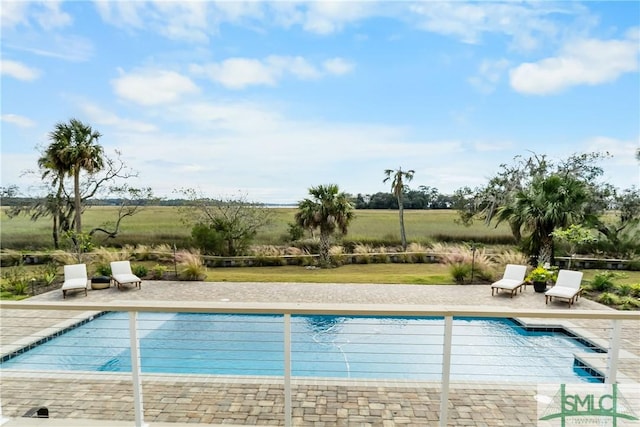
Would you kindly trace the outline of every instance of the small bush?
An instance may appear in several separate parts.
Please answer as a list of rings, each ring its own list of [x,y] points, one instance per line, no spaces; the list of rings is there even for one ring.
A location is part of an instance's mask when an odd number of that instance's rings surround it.
[[[620,297],[612,293],[608,292],[603,292],[597,299],[597,301],[603,304],[608,305],[619,305],[621,302]]]
[[[358,264],[367,264],[371,263],[371,255],[368,253],[363,253],[355,256],[355,262]]]
[[[380,264],[389,263],[391,262],[391,259],[389,255],[384,253],[375,253],[377,254],[373,254],[373,262],[376,263]]]
[[[597,273],[591,281],[589,285],[590,289],[600,292],[607,292],[613,290],[615,286],[614,279],[620,277],[620,274],[615,272],[609,271],[603,271]]]
[[[39,266],[36,270],[36,278],[47,286],[52,284],[55,280],[57,276],[58,270],[58,266],[55,264],[50,262]]]
[[[100,263],[95,266],[95,274],[101,276],[110,276],[111,274],[111,269],[109,264],[105,263]]]
[[[456,283],[460,284],[464,283],[466,278],[470,276],[471,268],[471,264],[460,262],[455,263],[451,263],[449,267],[449,271]]]
[[[634,310],[640,308],[640,300],[636,298],[629,296],[625,296],[620,298],[619,303],[620,309],[625,310]]]
[[[132,273],[137,276],[141,278],[146,277],[148,273],[148,269],[145,265],[139,264],[132,266]]]
[[[155,280],[160,280],[163,278],[164,274],[167,270],[167,267],[163,265],[157,264],[151,268],[151,278]]]
[[[628,284],[618,284],[613,287],[613,292],[616,294],[620,296],[630,296],[632,291],[632,285]]]
[[[305,233],[305,229],[301,226],[296,223],[289,223],[287,224],[288,230],[288,239],[291,241],[297,241],[303,238]]]

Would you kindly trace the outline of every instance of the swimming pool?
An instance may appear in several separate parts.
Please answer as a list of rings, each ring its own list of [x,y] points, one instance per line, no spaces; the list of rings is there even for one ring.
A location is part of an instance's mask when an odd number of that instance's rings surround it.
[[[444,319],[440,318],[291,316],[292,372],[293,376],[314,377],[438,380],[441,376]],[[283,317],[268,315],[238,315],[171,313],[141,313],[138,320],[142,372],[151,373],[242,375],[283,375]],[[574,353],[593,352],[591,348],[576,339],[561,333],[528,330],[512,320],[456,318],[453,322],[451,379],[456,380],[478,380],[520,382],[600,382],[601,378],[595,377],[586,370],[574,365]],[[25,352],[2,362],[2,369],[68,370],[126,372],[131,371],[127,313],[107,313]]]

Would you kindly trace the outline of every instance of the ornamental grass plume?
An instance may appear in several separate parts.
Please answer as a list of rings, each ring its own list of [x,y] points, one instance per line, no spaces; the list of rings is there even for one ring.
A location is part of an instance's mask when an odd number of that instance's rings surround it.
[[[179,275],[180,279],[184,280],[193,281],[202,280],[206,278],[206,268],[199,250],[195,250],[192,252],[182,250],[176,253],[176,260],[181,268]]]

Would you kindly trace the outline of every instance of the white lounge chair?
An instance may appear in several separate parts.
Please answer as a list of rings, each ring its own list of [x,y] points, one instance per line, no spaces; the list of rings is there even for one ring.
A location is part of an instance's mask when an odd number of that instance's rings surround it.
[[[134,284],[136,287],[141,288],[141,279],[137,276],[132,273],[131,266],[129,261],[115,261],[110,263],[111,271],[111,281],[120,289],[123,285],[128,284]]]
[[[558,276],[555,284],[552,288],[545,292],[545,305],[554,298],[557,298],[567,300],[570,308],[580,296],[583,290],[580,287],[583,276],[583,272],[568,270],[559,270]]]
[[[64,265],[64,281],[61,289],[63,293],[63,299],[65,299],[67,291],[72,290],[78,290],[83,289],[85,293],[85,296],[87,296],[87,290],[88,278],[87,269],[85,264],[76,264],[72,265]]]
[[[509,291],[511,293],[510,297],[512,298],[519,289],[522,293],[522,287],[526,285],[525,278],[527,266],[523,265],[507,264],[504,271],[503,278],[491,284],[492,294],[493,297],[495,291],[498,294],[501,289]]]

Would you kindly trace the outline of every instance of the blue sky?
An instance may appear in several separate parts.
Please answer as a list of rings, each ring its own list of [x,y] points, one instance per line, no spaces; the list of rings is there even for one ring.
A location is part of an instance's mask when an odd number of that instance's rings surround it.
[[[478,187],[515,156],[537,152],[558,160],[576,152],[609,151],[613,157],[604,163],[604,180],[624,189],[640,183],[640,169],[633,153],[640,145],[640,3],[635,1],[577,2],[385,2],[363,1],[312,2],[110,1],[31,2],[1,0],[2,186],[17,185],[26,193],[38,193],[38,176],[22,174],[35,168],[40,149],[48,144],[48,134],[57,122],[78,118],[103,134],[100,141],[109,156],[119,149],[126,164],[140,175],[130,185],[152,187],[158,196],[175,197],[174,189],[193,188],[212,198],[243,195],[254,202],[293,203],[305,198],[311,185],[335,183],[351,194],[390,191],[383,170],[400,168],[416,170],[410,187],[429,186],[448,194],[463,186]]]

